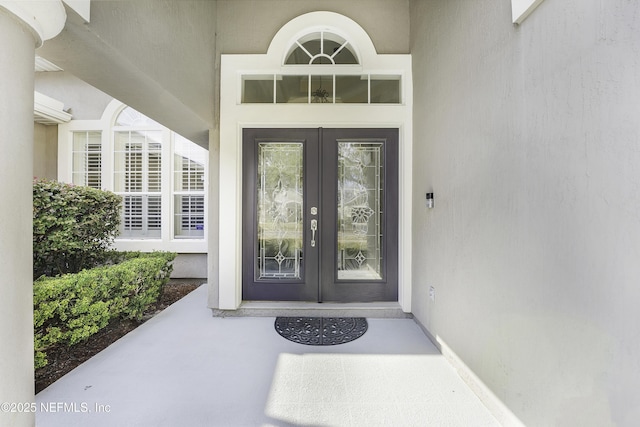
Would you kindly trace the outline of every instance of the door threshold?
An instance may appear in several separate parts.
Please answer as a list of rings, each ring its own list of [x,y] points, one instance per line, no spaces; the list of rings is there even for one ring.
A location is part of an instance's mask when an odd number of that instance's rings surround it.
[[[403,312],[398,302],[347,303],[338,303],[330,302],[324,303],[277,301],[243,301],[237,310],[228,310],[212,309],[214,317],[354,317],[377,318],[413,318],[412,314]]]

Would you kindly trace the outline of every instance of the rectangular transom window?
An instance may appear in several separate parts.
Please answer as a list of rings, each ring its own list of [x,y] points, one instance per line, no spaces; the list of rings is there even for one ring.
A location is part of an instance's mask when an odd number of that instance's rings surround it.
[[[242,88],[241,103],[327,103],[331,104],[344,103],[373,104],[402,104],[401,89],[401,75],[369,74],[353,75],[325,74],[287,75],[273,74],[271,75],[242,75]]]

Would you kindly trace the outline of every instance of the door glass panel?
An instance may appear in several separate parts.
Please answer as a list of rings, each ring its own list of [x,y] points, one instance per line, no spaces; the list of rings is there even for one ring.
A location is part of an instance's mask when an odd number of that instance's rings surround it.
[[[257,209],[257,246],[257,279],[301,279],[301,274],[303,247],[303,143],[289,143],[271,142],[258,144]]]
[[[338,141],[338,202],[337,206],[338,228],[338,264],[337,276],[339,280],[382,280],[382,274],[383,202],[383,153],[383,142],[374,142]]]

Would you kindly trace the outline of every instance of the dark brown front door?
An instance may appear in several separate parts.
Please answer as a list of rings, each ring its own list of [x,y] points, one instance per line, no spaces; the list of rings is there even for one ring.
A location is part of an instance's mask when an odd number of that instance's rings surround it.
[[[243,300],[275,300],[357,302],[397,300],[398,188],[398,129],[323,129],[244,129],[243,134]]]

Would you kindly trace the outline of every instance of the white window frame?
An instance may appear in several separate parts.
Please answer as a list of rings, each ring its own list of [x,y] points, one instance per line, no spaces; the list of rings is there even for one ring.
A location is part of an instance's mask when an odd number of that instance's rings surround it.
[[[72,132],[72,141],[71,145],[72,157],[72,178],[71,180],[74,185],[85,185],[93,188],[102,189],[103,187],[103,168],[102,131],[79,131],[77,130]],[[93,173],[87,169],[90,163],[89,156],[90,158],[90,153],[99,153],[100,157],[100,165],[99,174],[98,174],[100,182],[98,186],[92,185],[91,184],[90,174]],[[88,133],[93,133],[98,134],[100,138],[99,147],[101,149],[94,151],[88,151]],[[84,156],[85,168],[82,172],[75,172],[76,154],[81,154]],[[75,135],[87,135],[87,139],[85,140],[84,149],[80,151],[76,150],[75,143]],[[84,183],[76,182],[76,177],[81,174],[84,175]]]
[[[167,180],[165,176],[166,163],[166,159],[170,153],[168,149],[170,135],[167,129],[160,126],[122,126],[114,125],[112,133],[113,139],[113,147],[112,151],[114,168],[111,171],[113,186],[113,191],[123,197],[123,205],[125,197],[143,197],[142,205],[143,209],[142,219],[143,223],[148,222],[149,215],[148,204],[149,196],[160,196],[161,204],[161,228],[159,237],[136,236],[121,237],[117,240],[164,240],[164,234],[166,226],[166,222],[163,215],[166,210],[166,203],[165,188],[167,184]],[[154,132],[161,135],[161,141],[160,158],[161,166],[160,191],[149,191],[149,146],[146,140],[141,152],[142,156],[142,179],[140,191],[125,191],[116,187],[116,170],[116,155],[121,152],[116,150],[116,134],[134,133],[135,132]],[[143,225],[143,232],[147,229],[147,225]]]
[[[207,239],[208,212],[206,207],[208,203],[208,162],[205,166],[205,187],[204,238],[194,239],[173,239],[173,232],[173,165],[173,133],[168,128],[162,127],[163,136],[162,153],[162,226],[161,239],[149,239],[117,238],[113,246],[118,250],[150,252],[156,250],[170,251],[180,253],[208,253]],[[114,158],[115,130],[133,129],[128,127],[119,127],[115,125],[116,117],[128,106],[117,100],[113,100],[105,109],[101,118],[97,120],[73,120],[58,126],[58,180],[62,182],[73,183],[73,132],[101,132],[102,158],[102,170],[101,175],[102,189],[114,192]],[[148,129],[143,127],[136,127],[136,131]],[[157,127],[149,127],[148,130],[157,130]]]
[[[176,135],[172,132],[171,145],[171,151],[172,155],[171,160],[171,210],[172,214],[171,231],[172,241],[186,241],[190,240],[201,241],[206,239],[207,223],[206,219],[207,215],[208,173],[208,155],[205,155],[203,159],[204,174],[203,189],[201,190],[176,190],[176,185],[175,181],[176,177],[175,163],[176,147]],[[203,212],[204,224],[203,237],[194,238],[184,237],[176,237],[176,211],[175,200],[176,196],[203,196],[204,208]]]

